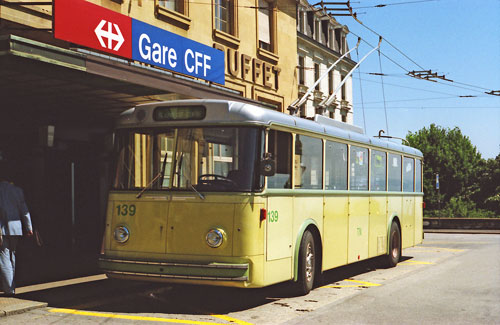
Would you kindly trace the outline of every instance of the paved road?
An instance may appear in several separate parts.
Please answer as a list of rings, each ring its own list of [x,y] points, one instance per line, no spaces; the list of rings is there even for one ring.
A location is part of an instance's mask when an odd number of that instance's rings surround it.
[[[500,324],[500,235],[476,234],[427,234],[423,244],[403,251],[403,261],[394,269],[377,269],[375,261],[362,262],[325,273],[324,285],[312,291],[308,296],[294,297],[286,283],[258,290],[247,290],[193,286],[176,286],[106,280],[25,294],[21,298],[49,302],[49,307],[0,319],[1,324],[43,324],[64,323],[87,324],[138,324],[159,323],[204,324],[371,324],[394,323],[417,324]]]

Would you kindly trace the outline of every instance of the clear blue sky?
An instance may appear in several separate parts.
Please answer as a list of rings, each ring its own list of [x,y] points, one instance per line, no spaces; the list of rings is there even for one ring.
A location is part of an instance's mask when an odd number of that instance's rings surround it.
[[[500,153],[500,96],[485,95],[486,90],[500,90],[500,0],[440,0],[387,6],[382,8],[359,8],[370,6],[418,1],[413,0],[352,0],[351,5],[359,13],[358,18],[367,26],[382,36],[418,64],[413,63],[384,41],[381,46],[381,52],[398,63],[403,69],[383,56],[381,62],[382,70],[387,76],[383,78],[389,134],[404,138],[409,131],[414,132],[433,123],[440,126],[450,128],[459,127],[464,135],[468,136],[484,158],[493,158]],[[375,51],[360,67],[361,77],[357,70],[353,75],[354,109],[354,123],[362,127],[366,121],[366,135],[376,135],[380,129],[386,129],[386,122],[381,77],[368,74],[380,72],[379,56]],[[378,37],[350,17],[335,17],[339,22],[348,26],[350,30],[374,46],[378,43]],[[455,81],[434,83],[405,76],[406,71],[421,70],[418,65]],[[359,51],[359,58],[363,57],[371,48],[363,41]],[[352,34],[348,39],[350,48],[355,46],[357,38]],[[472,98],[459,98],[468,95],[477,96]],[[354,52],[352,59],[359,60]],[[364,102],[364,120],[362,102]]]

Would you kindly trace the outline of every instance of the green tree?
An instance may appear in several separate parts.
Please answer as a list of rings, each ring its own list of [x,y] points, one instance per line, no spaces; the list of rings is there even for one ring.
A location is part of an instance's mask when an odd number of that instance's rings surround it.
[[[478,206],[478,207],[495,212],[496,216],[500,216],[500,154],[494,159],[489,159],[483,162],[483,165],[480,172],[479,181],[480,186],[478,192],[474,194],[474,199]]]
[[[406,138],[411,146],[419,149],[424,154],[424,198],[427,208],[425,212],[427,216],[444,215],[451,217],[468,217],[476,207],[472,197],[479,192],[478,177],[483,160],[480,154],[467,136],[464,136],[458,127],[451,129],[430,124],[429,128],[424,128],[414,133],[409,132]],[[436,191],[435,184],[436,174],[439,174],[440,192]]]

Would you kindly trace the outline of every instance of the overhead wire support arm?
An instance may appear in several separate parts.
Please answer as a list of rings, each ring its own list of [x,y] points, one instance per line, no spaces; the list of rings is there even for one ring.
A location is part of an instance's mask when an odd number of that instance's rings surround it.
[[[365,55],[349,72],[344,78],[342,82],[338,85],[334,92],[327,98],[321,101],[318,106],[321,107],[325,107],[331,104],[335,99],[338,92],[342,87],[355,70],[356,70],[365,59],[375,51],[379,49],[382,41],[382,37],[380,35],[378,45]],[[359,45],[359,40],[358,43]]]
[[[488,92],[484,92],[489,95],[500,96],[500,90],[492,90]]]
[[[344,54],[328,68],[326,72],[322,74],[318,80],[316,80],[314,84],[308,88],[307,92],[299,99],[298,99],[291,103],[288,109],[289,110],[291,115],[295,115],[299,109],[301,105],[305,103],[309,96],[314,90],[316,87],[329,73],[338,63],[353,51],[357,49],[360,45],[361,39],[359,36],[358,39],[357,43],[355,47]]]
[[[453,80],[449,79],[448,79],[443,75],[439,76],[436,72],[432,72],[432,70],[423,70],[419,71],[411,71],[406,74],[410,76],[419,79],[428,80],[426,81],[438,82],[435,80],[431,80],[434,79],[440,79],[446,81],[453,82]]]

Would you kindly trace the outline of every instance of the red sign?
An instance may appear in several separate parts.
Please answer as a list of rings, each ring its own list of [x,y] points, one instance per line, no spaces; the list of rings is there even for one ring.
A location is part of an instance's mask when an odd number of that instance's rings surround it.
[[[79,44],[102,51],[128,58],[132,58],[132,42],[131,38],[132,20],[131,18],[121,14],[86,1],[62,0],[55,0],[54,36],[59,39]]]

